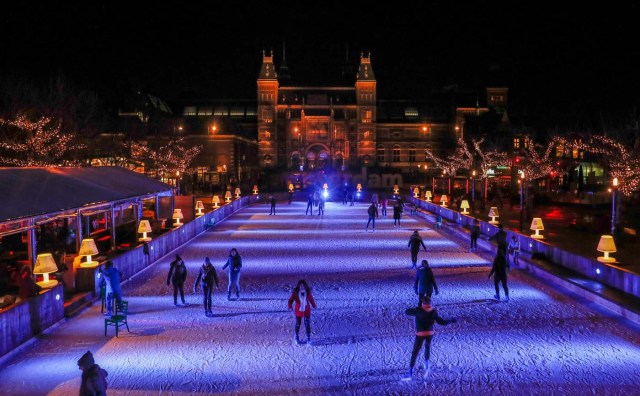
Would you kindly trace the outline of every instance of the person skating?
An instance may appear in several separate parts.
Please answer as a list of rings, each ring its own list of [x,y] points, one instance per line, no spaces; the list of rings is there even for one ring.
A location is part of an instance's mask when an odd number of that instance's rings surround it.
[[[520,264],[519,263],[520,243],[516,235],[513,235],[508,248],[513,257],[513,263],[516,265]]]
[[[309,214],[313,215],[313,193],[309,193],[308,198],[307,209],[306,207],[305,215]]]
[[[395,225],[400,226],[400,222],[402,214],[402,205],[399,201],[394,205],[393,209],[394,227],[397,226]]]
[[[421,245],[426,253],[426,247],[424,243],[417,230],[415,230],[411,236],[408,243],[408,247],[410,247],[411,256],[412,264],[412,268],[416,268],[417,264],[418,254]]]
[[[506,255],[508,247],[507,235],[504,229],[502,224],[497,225],[499,229],[498,231],[495,235],[490,238],[490,240],[496,240],[497,245],[497,249],[503,251],[506,257]]]
[[[171,282],[174,290],[173,294],[174,304],[176,306],[178,305],[177,301],[178,291],[180,294],[181,300],[183,305],[186,305],[184,294],[184,284],[187,278],[187,269],[184,262],[178,254],[176,254],[174,261],[172,261],[170,265],[170,269],[167,278],[167,286]]]
[[[324,211],[326,200],[324,197],[325,196],[323,196],[319,198],[318,209],[318,216],[322,216],[324,215]]]
[[[388,200],[387,198],[383,198],[382,200],[381,207],[381,212],[382,216],[386,217],[387,216],[387,212]]]
[[[505,301],[509,302],[509,292],[507,282],[507,274],[510,269],[509,263],[505,253],[505,252],[499,248],[497,254],[493,262],[492,268],[488,276],[490,278],[493,274],[494,278],[494,284],[496,293],[494,297],[496,300],[500,300],[499,282],[501,283],[505,293]]]
[[[196,293],[201,280],[202,281],[203,301],[206,316],[212,315],[212,293],[214,288],[219,286],[218,276],[214,267],[210,261],[209,257],[206,257],[204,262],[201,267],[193,288],[194,293]]]
[[[480,234],[480,227],[478,219],[474,219],[473,224],[471,227],[470,232],[470,252],[472,251],[476,251],[477,249],[477,240]]]
[[[401,380],[408,381],[412,379],[413,371],[418,354],[424,343],[424,354],[425,358],[424,365],[424,379],[428,377],[430,367],[429,365],[431,345],[434,333],[433,326],[436,322],[441,325],[447,325],[451,323],[456,323],[456,319],[444,319],[440,317],[436,310],[432,307],[430,298],[425,296],[421,301],[421,307],[407,309],[404,314],[415,317],[415,324],[416,330],[414,343],[411,357],[409,371]]]
[[[276,215],[276,200],[274,196],[272,195],[270,195],[270,215]]]
[[[241,257],[238,253],[236,248],[231,248],[228,259],[226,264],[222,268],[224,271],[229,266],[228,279],[229,280],[228,287],[228,300],[231,300],[231,295],[232,289],[235,285],[236,294],[236,298],[239,299],[240,283],[240,274],[242,266],[242,261]]]
[[[311,332],[310,323],[311,307],[316,308],[316,304],[310,289],[305,280],[299,280],[292,293],[288,301],[288,308],[289,310],[293,309],[296,320],[295,327],[295,340],[298,345],[305,343],[310,343],[310,336]],[[303,319],[305,324],[306,338],[306,342],[301,342],[299,335],[300,326]]]
[[[95,363],[94,357],[90,351],[87,351],[77,362],[78,367],[82,371],[81,380],[81,384],[79,394],[81,396],[102,396],[106,395],[107,385],[106,377],[108,376],[108,372]]]
[[[365,232],[367,232],[370,223],[373,222],[372,232],[373,231],[375,231],[375,220],[378,216],[378,211],[377,207],[375,203],[371,203],[367,211],[368,215],[368,220],[367,224],[365,228]]]
[[[435,277],[431,268],[430,268],[427,260],[422,260],[420,268],[416,271],[416,275],[414,285],[414,289],[415,293],[419,295],[419,305],[425,295],[430,298],[435,290],[435,295],[439,295],[439,289],[436,282]]]
[[[109,259],[105,264],[105,268],[101,272],[105,279],[107,283],[106,287],[107,309],[105,316],[111,316],[113,313],[112,301],[115,299],[118,307],[120,307],[122,299],[122,295],[120,281],[122,274],[119,270],[113,267],[113,262]]]

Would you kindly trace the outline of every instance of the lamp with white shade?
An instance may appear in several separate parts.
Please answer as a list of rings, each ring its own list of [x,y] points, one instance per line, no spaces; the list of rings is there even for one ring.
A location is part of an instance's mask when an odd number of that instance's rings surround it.
[[[358,183],[356,187],[357,188],[357,192],[362,192],[362,184],[360,183]]]
[[[447,195],[442,195],[440,200],[441,202],[441,206],[446,208],[447,206],[448,199]]]
[[[541,218],[533,218],[530,228],[531,230],[535,230],[535,234],[531,234],[531,238],[538,239],[544,239],[544,236],[539,234],[539,230],[540,231],[544,230],[544,226]]]
[[[100,262],[93,261],[91,256],[99,254],[95,241],[91,238],[87,238],[82,240],[80,249],[78,255],[82,256],[86,256],[86,262],[81,262],[80,267],[85,268],[93,268],[98,266]]]
[[[152,232],[152,229],[148,220],[141,220],[138,227],[138,233],[142,233],[143,235],[142,237],[137,240],[140,242],[148,242],[152,240],[152,238],[151,237],[147,237],[147,233]]]
[[[220,197],[216,195],[215,194],[212,198],[212,203],[214,208],[217,208],[219,205],[220,201]]]
[[[241,194],[241,192],[240,188],[236,187],[238,188],[235,188],[235,197],[236,199],[240,198]]]
[[[603,252],[604,256],[597,257],[597,261],[605,263],[613,263],[617,260],[613,257],[609,257],[609,253],[613,253],[617,251],[612,235],[602,235],[600,239],[597,247],[597,251]]]
[[[289,192],[293,192],[294,191],[294,187],[293,183],[289,183],[288,188]]]
[[[36,283],[43,288],[52,288],[58,284],[58,280],[49,279],[49,274],[58,271],[58,269],[54,259],[51,253],[38,254],[33,272],[35,274],[43,274],[43,281]]]
[[[461,204],[460,205],[461,210],[462,208],[462,213],[464,214],[468,214],[468,211],[467,211],[470,207],[468,200],[462,200]]]
[[[225,202],[227,202],[227,203],[231,201],[232,197],[231,191],[227,190],[225,193]]]
[[[497,224],[500,222],[495,220],[496,217],[499,217],[499,212],[497,207],[491,207],[489,212],[488,216],[492,218],[492,220],[487,223],[492,224]]]
[[[258,187],[259,186],[255,185],[253,187],[253,194],[256,195],[258,194]]]
[[[415,187],[414,190],[414,198],[418,198],[419,196],[419,192],[420,192],[418,187]]]
[[[396,185],[394,185],[393,190],[394,194],[399,194],[399,187],[396,183]]]
[[[184,218],[183,214],[181,209],[177,208],[178,209],[174,209],[174,211],[172,217],[175,221],[176,220],[175,224],[172,226],[177,227],[183,225],[180,220]]]
[[[203,215],[204,205],[202,201],[196,201],[196,203],[195,207],[197,212],[196,214],[197,216],[201,216]]]
[[[429,190],[425,192],[425,197],[427,201],[427,202],[431,202],[432,196],[433,196],[431,191]]]

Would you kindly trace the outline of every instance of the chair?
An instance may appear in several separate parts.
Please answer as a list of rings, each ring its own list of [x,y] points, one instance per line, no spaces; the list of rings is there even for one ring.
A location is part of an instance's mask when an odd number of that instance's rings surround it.
[[[130,332],[127,321],[128,309],[128,301],[122,300],[120,304],[116,304],[116,314],[108,318],[105,318],[105,336],[107,336],[107,326],[115,326],[116,330],[116,337],[118,337],[119,327],[125,325],[128,332]]]

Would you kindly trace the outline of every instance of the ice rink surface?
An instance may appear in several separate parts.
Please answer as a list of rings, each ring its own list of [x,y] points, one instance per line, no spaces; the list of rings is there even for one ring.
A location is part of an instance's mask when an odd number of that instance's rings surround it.
[[[129,301],[129,334],[124,329],[118,338],[104,336],[99,303],[57,326],[3,360],[0,369],[0,395],[76,395],[81,376],[75,361],[87,350],[93,351],[97,363],[108,371],[109,395],[150,395],[258,394],[281,395],[367,394],[582,395],[589,394],[640,395],[640,327],[563,290],[558,290],[516,269],[510,273],[511,302],[494,301],[493,281],[488,279],[490,254],[467,253],[466,241],[452,240],[429,228],[421,217],[404,216],[401,227],[393,227],[392,214],[378,220],[375,232],[365,232],[367,204],[359,203],[352,207],[329,202],[324,216],[304,215],[306,202],[278,203],[276,216],[268,216],[269,206],[258,204],[241,210],[177,251],[184,258],[189,271],[186,289],[188,306],[173,307],[172,289],[165,284],[172,253],[124,284],[124,299]],[[399,379],[407,371],[414,334],[413,318],[405,316],[404,309],[416,306],[408,241],[414,228],[420,231],[428,250],[418,256],[429,259],[441,291],[433,300],[442,318],[457,318],[459,323],[435,327],[429,380],[422,380],[421,354],[412,381],[403,382]],[[298,279],[308,280],[318,306],[312,313],[312,344],[299,346],[293,343],[294,318],[286,303]],[[205,317],[200,294],[192,294],[193,283],[205,256],[210,256],[221,280],[221,288],[214,292],[213,317]],[[243,258],[240,301],[226,301],[227,275],[220,270],[233,246]]]

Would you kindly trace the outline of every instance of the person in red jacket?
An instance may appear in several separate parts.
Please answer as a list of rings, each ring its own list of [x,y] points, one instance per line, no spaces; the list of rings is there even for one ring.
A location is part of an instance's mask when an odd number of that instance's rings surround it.
[[[296,317],[295,332],[295,339],[297,344],[300,345],[305,343],[310,344],[310,332],[311,334],[310,323],[311,307],[316,308],[316,304],[311,292],[311,290],[305,280],[299,280],[288,301],[288,310],[294,309],[295,319]],[[299,333],[301,322],[304,317],[305,328],[307,337],[305,342],[300,342]]]

